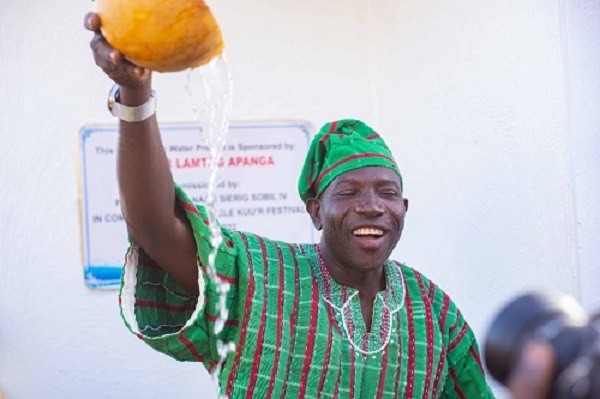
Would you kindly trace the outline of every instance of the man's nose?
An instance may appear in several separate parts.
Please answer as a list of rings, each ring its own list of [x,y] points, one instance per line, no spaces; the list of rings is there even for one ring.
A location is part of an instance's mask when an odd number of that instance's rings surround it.
[[[365,214],[369,216],[375,216],[380,214],[384,212],[384,208],[380,198],[374,191],[368,190],[361,195],[358,201],[356,208],[356,212]]]

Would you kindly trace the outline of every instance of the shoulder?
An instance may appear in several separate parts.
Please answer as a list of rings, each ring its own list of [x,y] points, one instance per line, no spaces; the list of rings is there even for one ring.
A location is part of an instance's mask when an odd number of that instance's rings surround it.
[[[432,302],[441,300],[448,295],[445,292],[424,274],[416,269],[400,262],[393,261],[400,270],[408,293],[412,296],[417,296],[422,297],[423,300],[428,300]]]
[[[445,348],[448,366],[457,372],[463,373],[463,369],[468,370],[465,375],[469,375],[476,379],[477,387],[483,391],[489,392],[483,376],[483,370],[480,362],[478,345],[474,334],[468,323],[457,306],[447,293],[427,277],[417,270],[404,264],[397,263],[402,271],[408,295],[411,301],[421,301],[426,311],[430,308],[432,317],[442,335],[442,342]]]
[[[439,325],[442,330],[449,328],[449,322],[452,326],[458,318],[462,318],[458,308],[447,292],[421,272],[414,268],[402,263],[396,262],[402,272],[403,278],[407,293],[413,302],[423,302],[426,306],[431,307],[433,316],[438,320]]]

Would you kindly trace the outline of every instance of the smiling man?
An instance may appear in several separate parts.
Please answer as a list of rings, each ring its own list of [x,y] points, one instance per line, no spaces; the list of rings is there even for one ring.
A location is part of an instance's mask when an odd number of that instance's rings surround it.
[[[223,320],[218,317],[219,288],[205,270],[211,250],[210,228],[205,207],[192,203],[186,193],[174,183],[164,151],[155,114],[155,94],[151,88],[151,72],[130,63],[104,40],[97,14],[86,16],[86,27],[95,33],[91,45],[96,63],[115,83],[112,113],[119,118],[118,175],[121,204],[131,241],[124,268],[120,296],[121,313],[128,328],[148,345],[180,361],[200,361],[218,379],[220,392],[230,398],[331,398],[348,399],[397,398],[493,398],[480,364],[475,336],[448,295],[418,271],[388,259],[402,233],[408,202],[404,197],[400,171],[383,139],[364,123],[356,120],[343,120],[326,124],[312,141],[299,182],[299,193],[316,228],[323,231],[319,244],[291,244],[220,227],[224,240],[216,257],[217,276],[231,286],[224,301],[229,314]],[[236,349],[221,358],[223,343],[232,343]]]
[[[346,120],[327,124],[313,140],[299,183],[300,193],[316,229],[322,230],[320,244],[286,244],[250,234],[221,229],[227,241],[217,259],[217,269],[221,277],[234,285],[227,298],[229,317],[222,332],[215,335],[217,288],[203,270],[207,260],[209,233],[204,209],[191,203],[183,191],[177,189],[180,209],[184,209],[195,236],[201,265],[199,294],[189,295],[136,245],[131,248],[123,282],[122,307],[130,328],[152,346],[180,360],[201,360],[211,372],[219,362],[217,340],[234,342],[237,350],[227,358],[219,375],[222,392],[232,398],[314,398],[318,397],[355,398],[492,398],[483,375],[474,336],[456,307],[445,293],[417,271],[388,259],[401,236],[409,201],[403,197],[401,174],[383,140],[361,121]]]
[[[305,202],[315,228],[323,231],[319,250],[328,272],[335,281],[345,286],[357,289],[366,330],[371,331],[373,305],[377,294],[386,289],[384,266],[400,238],[409,201],[403,198],[401,175],[391,153],[381,138],[362,122],[353,120],[342,120],[325,125],[313,140],[299,182],[300,196]]]

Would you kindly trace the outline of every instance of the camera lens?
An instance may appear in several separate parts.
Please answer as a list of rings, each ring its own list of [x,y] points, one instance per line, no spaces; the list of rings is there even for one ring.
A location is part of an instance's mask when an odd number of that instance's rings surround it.
[[[538,339],[550,342],[555,350],[557,362],[556,369],[557,374],[569,364],[579,353],[581,349],[581,332],[587,328],[588,320],[586,313],[578,303],[571,297],[563,294],[545,293],[529,293],[518,297],[503,308],[493,321],[490,328],[484,344],[484,357],[486,366],[490,374],[500,383],[505,384],[512,370],[518,361],[523,348],[529,341]]]

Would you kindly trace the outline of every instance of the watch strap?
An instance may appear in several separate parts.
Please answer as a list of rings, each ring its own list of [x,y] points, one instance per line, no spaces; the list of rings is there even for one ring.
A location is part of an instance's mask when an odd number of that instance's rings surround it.
[[[156,94],[154,90],[151,91],[150,98],[144,103],[138,106],[128,106],[124,105],[119,102],[119,85],[114,85],[109,93],[108,108],[112,115],[123,121],[130,122],[139,122],[149,119],[156,111]]]

